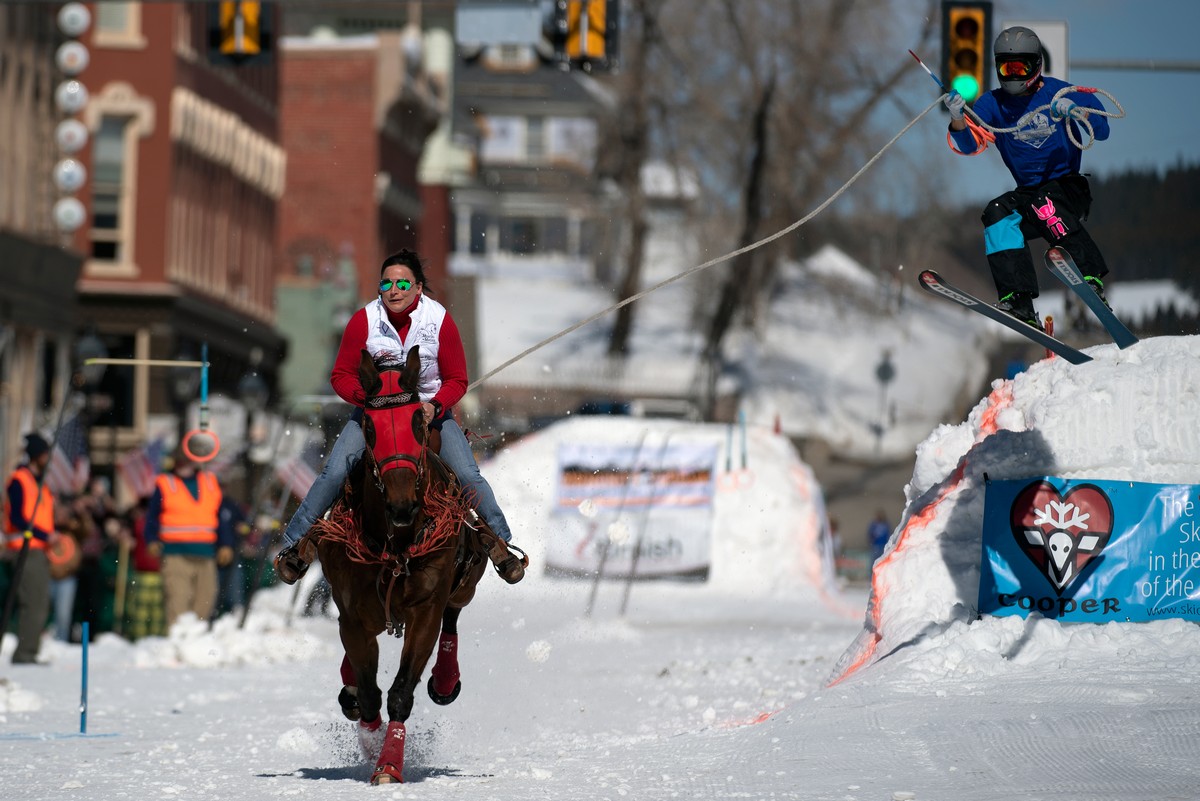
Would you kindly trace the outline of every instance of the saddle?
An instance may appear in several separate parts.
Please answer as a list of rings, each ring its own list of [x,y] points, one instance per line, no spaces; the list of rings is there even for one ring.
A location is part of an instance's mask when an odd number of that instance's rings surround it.
[[[498,536],[474,509],[469,508],[464,522],[475,535],[467,538],[466,550],[486,555],[499,576],[509,584],[519,583],[529,563],[528,555],[521,549],[508,543]],[[274,559],[275,570],[281,581],[290,585],[302,578],[309,566],[317,557],[316,541],[319,535],[316,530],[310,530],[294,545],[281,549]],[[430,467],[440,472],[455,484],[460,485],[457,476],[439,455],[441,440],[440,430],[432,429],[428,445],[431,452]]]

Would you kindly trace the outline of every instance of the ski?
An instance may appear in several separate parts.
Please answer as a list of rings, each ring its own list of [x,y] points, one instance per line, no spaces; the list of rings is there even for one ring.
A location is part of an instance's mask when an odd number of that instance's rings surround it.
[[[1083,301],[1097,318],[1119,348],[1123,349],[1138,342],[1138,337],[1129,330],[1086,282],[1082,274],[1070,254],[1060,247],[1052,246],[1045,252],[1045,262],[1048,269]]]
[[[1091,361],[1091,357],[1033,326],[1018,320],[1005,312],[947,283],[933,270],[923,270],[919,275],[918,279],[922,288],[931,293],[979,313],[1001,324],[1039,344],[1073,364],[1080,364]]]

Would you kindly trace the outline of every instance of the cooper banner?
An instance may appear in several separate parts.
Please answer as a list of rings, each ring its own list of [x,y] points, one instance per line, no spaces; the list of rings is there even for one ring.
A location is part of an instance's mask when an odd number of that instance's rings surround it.
[[[1200,620],[1200,486],[1041,478],[989,482],[986,491],[978,610],[997,616],[1036,614],[1069,622],[1145,621],[1167,617]]]
[[[711,443],[667,443],[636,445],[562,443],[558,451],[558,479],[554,511],[559,524],[546,550],[547,569],[578,575],[593,575],[603,563],[604,576],[670,577],[707,577],[709,566],[718,445]]]

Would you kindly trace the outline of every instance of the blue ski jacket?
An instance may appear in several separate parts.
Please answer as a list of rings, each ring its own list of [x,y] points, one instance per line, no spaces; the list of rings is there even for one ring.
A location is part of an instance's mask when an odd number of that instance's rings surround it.
[[[1082,152],[1068,138],[1066,124],[1074,125],[1076,141],[1087,141],[1074,120],[1053,120],[1047,107],[1024,120],[1019,130],[1011,134],[997,134],[995,143],[1005,164],[1019,187],[1036,187],[1048,181],[1080,172]],[[1013,96],[999,88],[979,97],[972,109],[985,123],[994,128],[1014,128],[1030,110],[1049,104],[1057,92],[1071,85],[1057,78],[1045,76],[1038,90],[1031,95]],[[968,155],[981,151],[985,145],[976,142],[970,130],[950,131],[952,140],[959,151]],[[1104,111],[1103,103],[1092,93],[1072,92],[1064,95],[1079,106]],[[1088,115],[1097,141],[1107,139],[1110,132],[1108,118],[1102,115]]]

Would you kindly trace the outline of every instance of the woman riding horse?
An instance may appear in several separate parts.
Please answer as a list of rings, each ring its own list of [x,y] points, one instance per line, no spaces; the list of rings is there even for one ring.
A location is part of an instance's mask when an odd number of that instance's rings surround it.
[[[441,459],[452,469],[474,502],[474,510],[483,521],[483,533],[489,556],[499,575],[510,584],[522,579],[528,559],[514,555],[506,546],[513,535],[490,486],[481,474],[469,444],[452,413],[453,406],[464,396],[468,382],[464,349],[457,326],[444,306],[425,295],[426,277],[418,255],[405,248],[382,261],[379,297],[355,313],[346,325],[331,376],[332,388],[341,398],[357,407],[336,441],[321,472],[283,532],[284,547],[275,558],[276,573],[289,585],[301,577],[316,554],[312,548],[297,546],[303,536],[332,505],[352,468],[361,460],[365,446],[361,423],[364,394],[359,375],[360,354],[365,348],[375,359],[387,355],[403,362],[412,346],[419,345],[421,361],[418,390],[427,425],[441,434]]]
[[[436,646],[437,660],[428,683],[429,696],[440,705],[453,702],[461,689],[457,656],[457,622],[460,610],[470,602],[487,565],[479,524],[469,519],[469,506],[459,483],[430,446],[431,437],[416,389],[421,366],[419,346],[409,350],[403,371],[390,365],[379,370],[367,350],[361,351],[360,375],[365,394],[363,427],[366,449],[328,520],[319,521],[305,540],[316,539],[322,566],[338,611],[339,632],[346,654],[340,703],[347,718],[357,721],[363,753],[377,762],[371,783],[401,782],[404,757],[405,723],[413,708],[414,691]],[[384,631],[404,638],[399,668],[387,694],[388,725],[384,728],[381,713],[383,698],[377,680],[379,665],[378,635]]]

